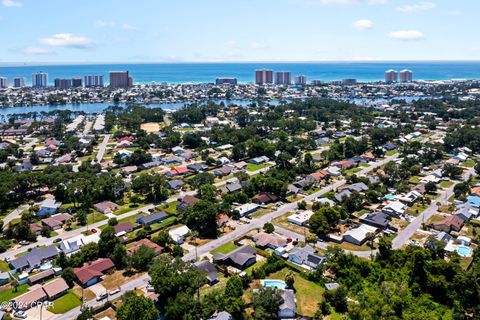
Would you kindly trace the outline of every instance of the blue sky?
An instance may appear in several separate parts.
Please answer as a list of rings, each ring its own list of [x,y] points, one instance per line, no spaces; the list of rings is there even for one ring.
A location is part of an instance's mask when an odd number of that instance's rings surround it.
[[[23,63],[36,62],[60,63],[77,62],[219,62],[242,61],[337,61],[370,60],[480,60],[480,41],[477,21],[480,10],[480,1],[474,0],[285,0],[120,0],[0,0],[0,45],[1,63],[19,62]]]

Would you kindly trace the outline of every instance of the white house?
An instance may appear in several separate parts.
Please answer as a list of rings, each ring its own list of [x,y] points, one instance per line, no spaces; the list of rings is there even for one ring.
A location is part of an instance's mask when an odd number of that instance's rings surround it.
[[[64,240],[59,244],[59,249],[68,255],[72,254],[79,250],[85,245],[93,242],[98,243],[100,239],[98,235],[96,234],[92,234],[88,236],[82,234],[75,237]]]
[[[297,212],[294,214],[290,215],[287,219],[288,222],[301,226],[303,226],[307,225],[310,218],[313,214],[313,211],[308,210],[306,211],[301,212]]]
[[[362,245],[365,241],[367,239],[367,235],[370,233],[375,233],[377,229],[375,227],[366,225],[362,223],[359,227],[355,228],[349,230],[343,234],[343,240],[347,242],[352,243],[356,245]]]
[[[190,229],[186,226],[185,225],[176,228],[169,231],[169,234],[173,242],[177,244],[182,244],[190,232]]]
[[[234,208],[233,211],[238,211],[240,216],[242,217],[248,214],[255,212],[259,207],[259,205],[251,203],[248,203]]]

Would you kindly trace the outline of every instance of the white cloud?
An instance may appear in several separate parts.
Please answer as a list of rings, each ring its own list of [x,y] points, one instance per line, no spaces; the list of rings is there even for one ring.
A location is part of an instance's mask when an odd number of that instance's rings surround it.
[[[122,25],[122,29],[128,31],[137,31],[138,29],[134,26],[127,23],[125,23]]]
[[[78,48],[82,49],[85,48],[92,47],[95,43],[90,39],[83,36],[79,36],[68,33],[61,33],[40,39],[41,43],[54,47]]]
[[[353,23],[353,27],[358,30],[361,31],[373,28],[373,23],[371,20],[365,19],[362,19],[358,20]]]
[[[231,40],[226,42],[226,46],[229,48],[238,48],[238,44],[235,41]]]
[[[54,52],[46,48],[36,47],[27,47],[19,50],[20,52],[24,54],[37,55],[53,54]]]
[[[420,2],[418,3],[400,6],[396,8],[396,10],[405,13],[409,14],[414,13],[420,11],[430,10],[436,8],[436,4],[431,2]]]
[[[425,38],[425,36],[422,32],[415,30],[403,30],[399,31],[389,32],[389,37],[393,39],[404,41],[412,41],[421,40]]]
[[[97,28],[101,28],[112,27],[112,28],[116,27],[116,23],[112,21],[97,20],[95,23],[95,25]]]
[[[21,2],[13,0],[3,0],[2,3],[4,7],[21,7],[24,5]]]
[[[387,0],[291,0],[298,3],[299,2],[310,5],[339,5],[344,6],[359,5],[363,4],[374,5],[378,5],[385,4],[389,1]]]
[[[250,48],[255,49],[265,49],[269,47],[265,44],[257,42],[256,43],[255,41],[250,43]]]

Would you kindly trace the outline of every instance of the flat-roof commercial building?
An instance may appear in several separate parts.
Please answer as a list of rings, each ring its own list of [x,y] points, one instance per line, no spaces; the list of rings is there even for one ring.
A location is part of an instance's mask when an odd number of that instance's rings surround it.
[[[255,83],[259,85],[268,84],[273,84],[273,71],[271,70],[266,69],[262,69],[260,70],[256,70],[255,73]]]
[[[388,83],[393,83],[398,82],[398,72],[396,70],[390,69],[385,72],[385,82]]]
[[[26,86],[26,79],[23,77],[18,77],[13,79],[13,87],[16,88],[21,88]]]
[[[230,77],[232,78],[217,78],[216,81],[216,85],[237,85],[238,81],[237,78],[236,78]]]
[[[36,73],[32,74],[32,87],[37,88],[44,88],[48,86],[48,74],[43,72],[38,72],[40,73]]]
[[[90,87],[102,87],[104,86],[104,82],[103,75],[89,75],[84,77],[84,81],[85,87],[89,88]]]
[[[133,82],[132,78],[129,76],[129,72],[127,71],[111,71],[109,74],[110,81],[109,85],[113,88],[127,88],[131,86],[132,86]]]
[[[413,80],[413,72],[411,70],[405,69],[401,71],[400,72],[400,82],[404,83],[408,82],[412,82]]]
[[[280,85],[290,85],[291,83],[291,72],[287,71],[279,71],[275,73],[275,84]]]

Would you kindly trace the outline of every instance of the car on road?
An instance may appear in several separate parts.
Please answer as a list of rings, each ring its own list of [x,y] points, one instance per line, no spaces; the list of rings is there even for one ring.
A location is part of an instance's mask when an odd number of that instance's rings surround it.
[[[25,245],[29,245],[30,243],[30,242],[26,240],[22,240],[18,242],[20,243],[19,244],[23,246]]]
[[[23,311],[22,310],[18,311],[13,314],[15,318],[25,319],[27,318],[27,314]]]
[[[97,296],[96,299],[97,301],[101,301],[107,298],[108,297],[108,293],[106,292],[104,293],[103,293]]]
[[[154,292],[155,290],[153,286],[151,285],[147,285],[146,288],[147,292]]]
[[[117,289],[114,289],[108,292],[109,295],[114,295],[120,292],[121,291],[120,288],[115,288]]]
[[[62,239],[60,238],[56,238],[53,242],[53,243],[57,243],[62,241]]]

